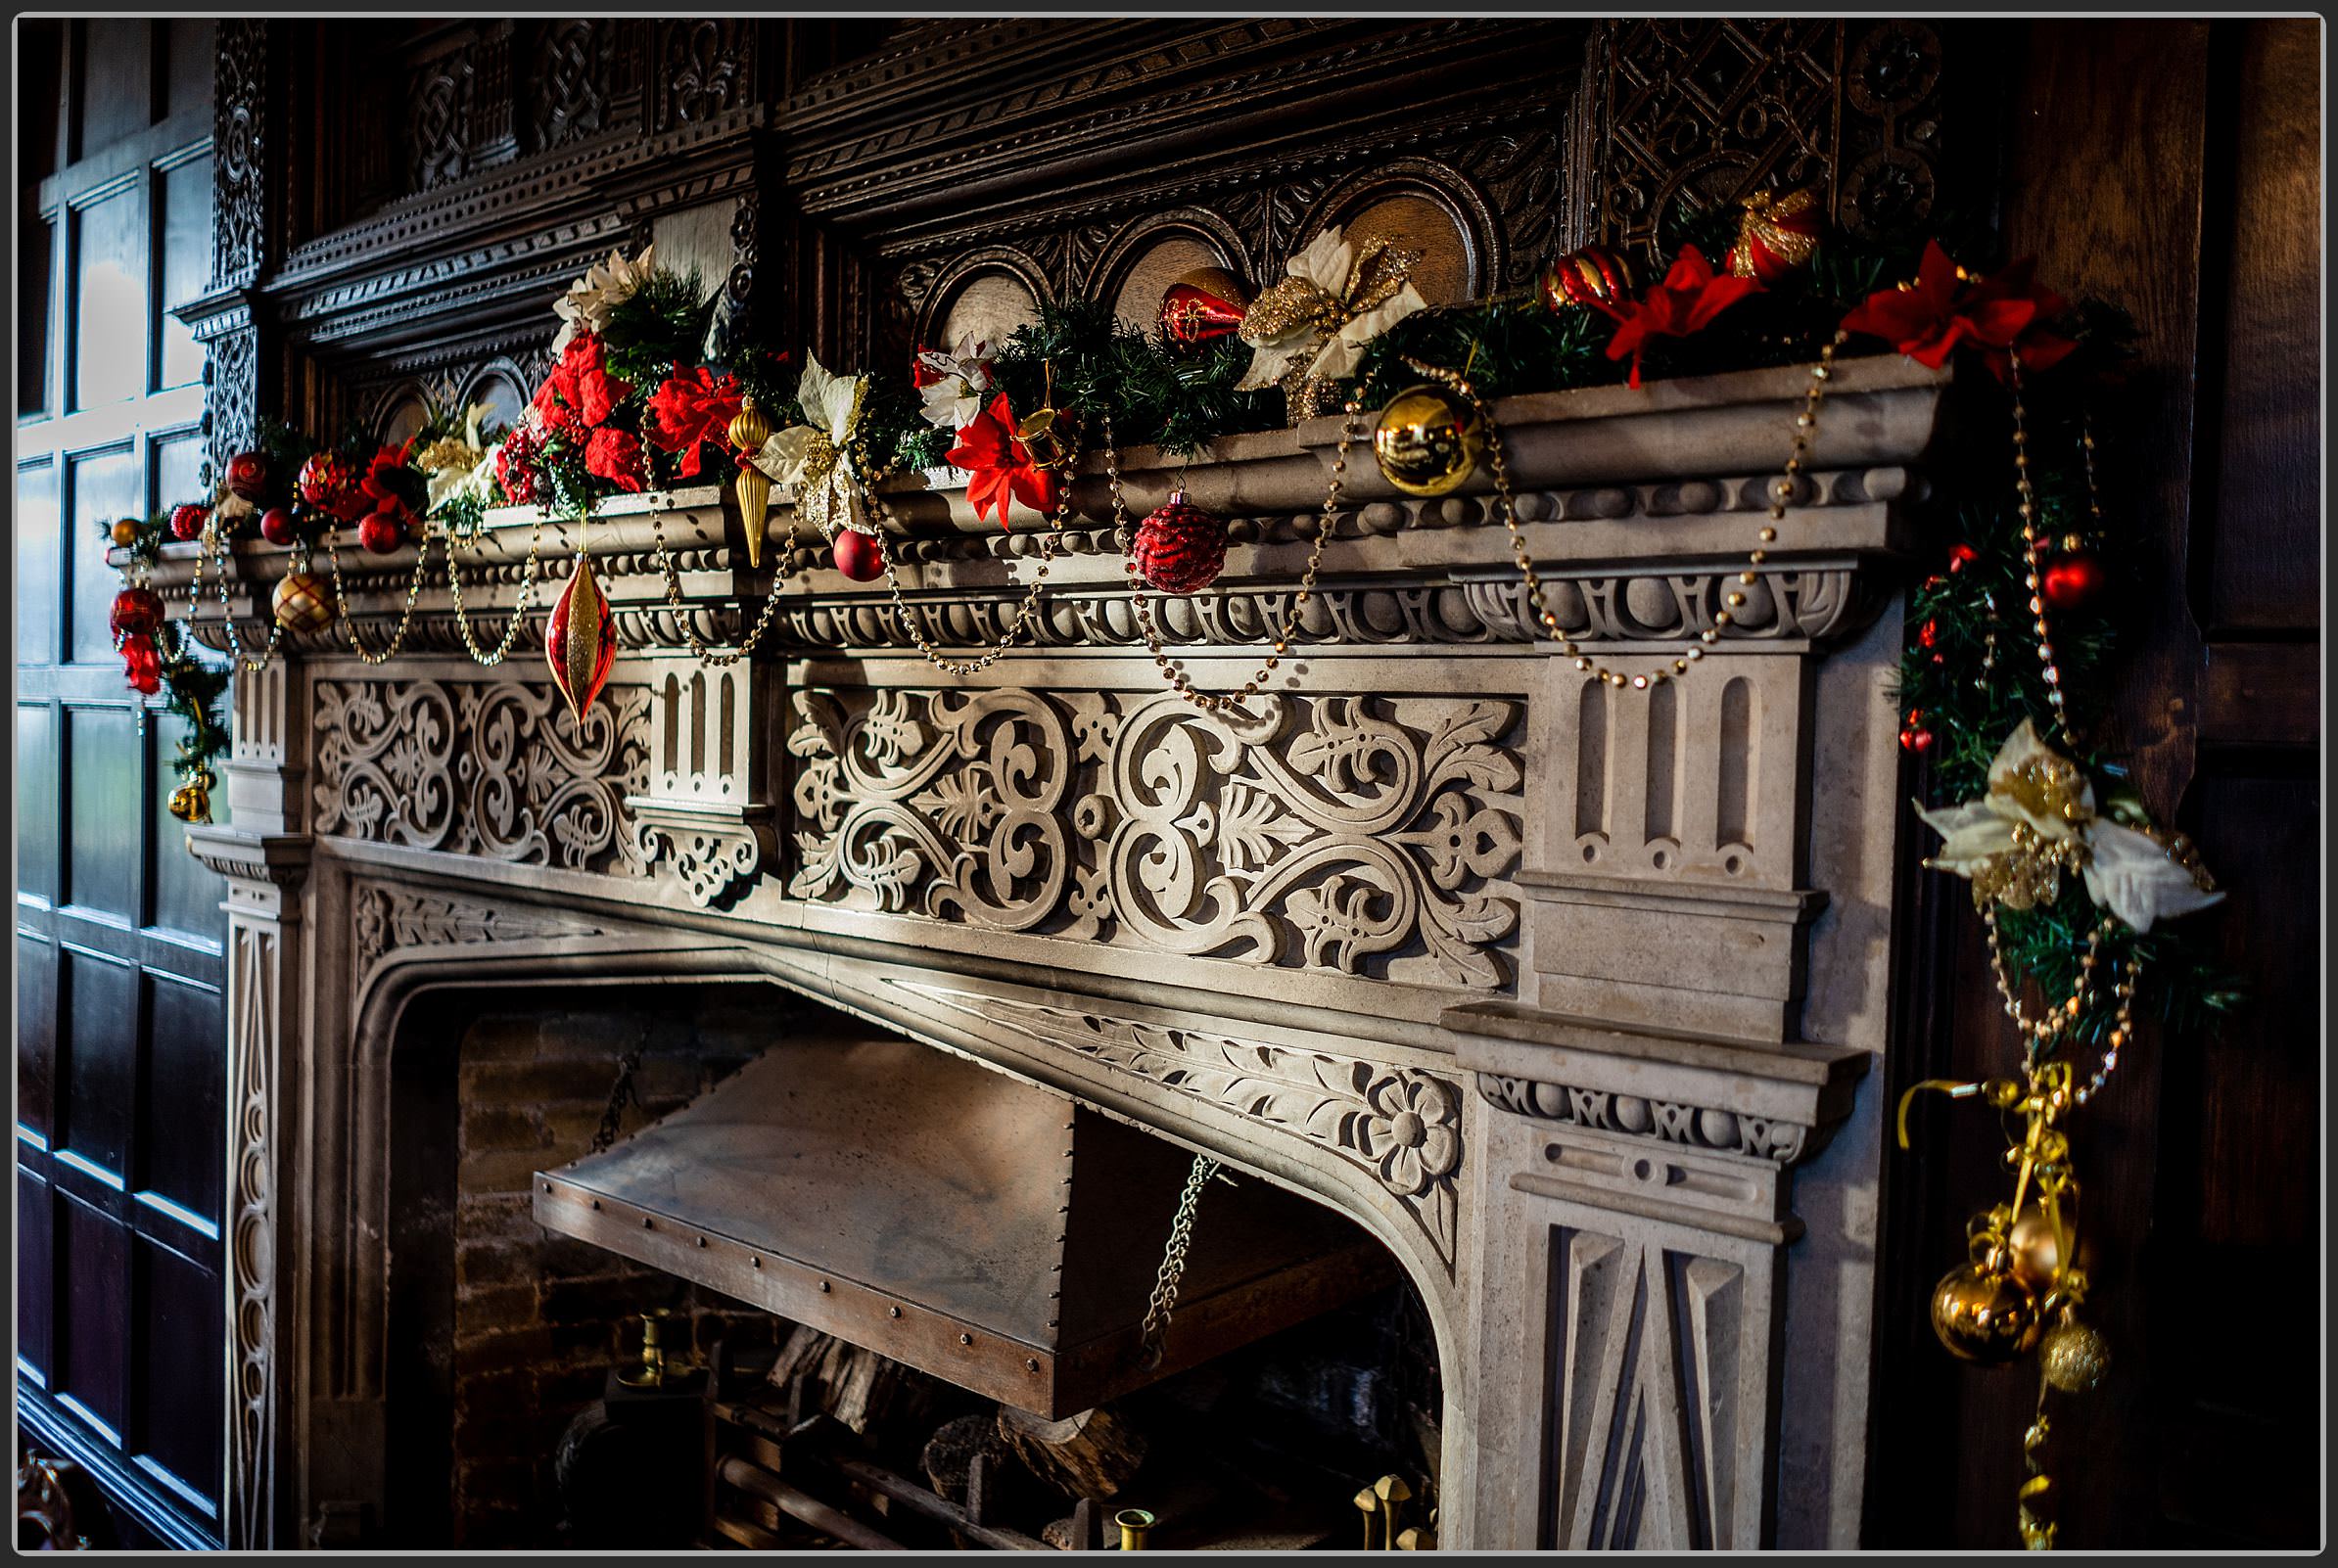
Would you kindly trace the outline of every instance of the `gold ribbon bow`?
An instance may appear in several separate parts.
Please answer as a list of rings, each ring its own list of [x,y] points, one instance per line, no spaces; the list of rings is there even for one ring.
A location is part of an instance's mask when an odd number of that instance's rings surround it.
[[[809,423],[789,427],[772,435],[750,461],[774,482],[792,486],[799,517],[831,540],[839,528],[849,526],[853,517],[854,480],[849,453],[853,434],[861,418],[867,390],[867,377],[834,376],[810,356],[798,388],[798,400]]]
[[[1288,276],[1262,292],[1247,309],[1239,335],[1253,348],[1253,361],[1237,390],[1257,391],[1298,378],[1342,378],[1352,374],[1371,341],[1427,303],[1408,280],[1423,254],[1374,234],[1352,242],[1334,225],[1286,262]]]

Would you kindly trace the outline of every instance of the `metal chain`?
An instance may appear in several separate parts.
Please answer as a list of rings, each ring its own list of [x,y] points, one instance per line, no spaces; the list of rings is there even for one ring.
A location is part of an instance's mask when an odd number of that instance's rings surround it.
[[[1139,1362],[1147,1369],[1160,1363],[1164,1354],[1163,1341],[1186,1268],[1197,1207],[1206,1184],[1218,1171],[1220,1162],[1210,1156],[1196,1155],[1182,1193],[1141,1332]]]
[[[647,1038],[645,1033],[643,1038],[621,1058],[618,1071],[603,1116],[591,1141],[589,1152],[596,1154],[606,1151],[615,1140],[627,1103],[640,1104],[633,1092],[633,1077],[639,1065]]]
[[[269,616],[267,641],[257,657],[247,656],[234,620],[229,590],[225,540],[220,532],[215,512],[207,520],[196,559],[195,575],[191,591],[189,621],[199,603],[206,555],[215,555],[215,588],[222,610],[222,620],[232,664],[239,663],[253,674],[264,671],[278,647],[284,629],[281,623]]]
[[[2036,651],[2055,728],[2063,742],[2074,749],[2079,745],[2070,723],[2057,657],[2051,638],[2041,581],[2045,542],[2038,526],[2039,508],[2030,476],[2021,357],[2017,349],[2007,349],[2012,427],[2013,459],[2021,530],[2024,541],[2025,582],[2029,592],[2028,608],[2034,619]],[[2088,472],[2091,479],[2091,456],[2089,451]]]
[[[445,556],[451,602],[459,634],[472,660],[485,667],[498,666],[511,652],[534,601],[540,578],[539,552],[544,518],[540,509],[532,529],[531,540],[525,561],[523,584],[503,631],[491,653],[483,653],[471,628],[464,606],[454,541],[450,531]]]
[[[725,668],[749,657],[772,622],[780,599],[779,587],[793,575],[793,557],[798,545],[795,518],[790,514],[784,553],[763,609],[736,650],[718,653],[705,646],[690,623],[679,577],[663,534],[661,504],[672,505],[670,492],[651,498],[650,515],[653,531],[653,552],[665,576],[667,604],[674,610],[684,638],[701,665],[708,668]],[[762,527],[761,519],[749,526]]]
[[[1038,615],[1045,588],[1070,508],[1071,484],[1068,476],[1059,487],[1056,505],[1050,519],[1051,531],[1042,535],[1037,569],[1015,616],[994,644],[969,660],[954,660],[939,652],[906,603],[892,551],[886,544],[885,524],[896,521],[872,485],[887,476],[879,471],[872,482],[860,477],[869,462],[865,445],[856,447],[857,459],[847,472],[878,524],[874,532],[897,618],[926,660],[936,668],[957,677],[977,673],[1004,658]],[[1077,464],[1076,451],[1063,462],[1067,471]]]
[[[378,653],[368,651],[359,637],[346,594],[337,545],[338,529],[327,530],[325,541],[341,626],[352,653],[368,666],[384,665],[398,654],[409,632],[425,578],[433,534],[427,517],[420,522],[421,531],[414,567],[397,625],[388,644]]]

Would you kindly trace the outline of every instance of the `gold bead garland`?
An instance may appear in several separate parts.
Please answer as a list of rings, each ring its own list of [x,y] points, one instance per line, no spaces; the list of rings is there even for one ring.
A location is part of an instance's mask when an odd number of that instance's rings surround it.
[[[774,617],[780,597],[780,587],[793,574],[793,556],[797,546],[797,527],[792,515],[787,530],[785,562],[774,576],[763,609],[735,650],[717,652],[709,649],[697,635],[684,605],[682,587],[663,532],[661,502],[671,505],[670,493],[651,497],[650,513],[653,534],[653,552],[662,569],[666,585],[666,600],[700,665],[707,668],[725,668],[749,658]]]
[[[194,612],[199,606],[207,558],[215,557],[215,588],[222,610],[222,622],[232,662],[253,673],[264,672],[280,642],[284,627],[271,617],[266,644],[257,658],[247,655],[233,617],[228,585],[225,543],[218,533],[215,512],[206,523],[196,558],[194,574],[190,589],[189,615],[182,626],[177,647],[178,656],[186,658],[191,640]]]
[[[2018,349],[2007,349],[2011,394],[2013,457],[2021,530],[2024,539],[2025,584],[2029,592],[2028,607],[2034,619],[2037,652],[2055,728],[2066,745],[2077,746],[2069,721],[2057,657],[2054,650],[2040,586],[2044,540],[2038,527],[2038,508],[2030,477],[2021,362]],[[2092,487],[2091,455],[2086,466],[2090,491]],[[2090,434],[2085,445],[2091,453]]]
[[[522,587],[502,632],[491,652],[483,652],[470,626],[462,596],[455,542],[450,533],[444,555],[452,606],[458,632],[470,657],[480,666],[491,668],[503,662],[512,650],[534,601],[540,578],[539,554],[544,513],[539,509],[532,527],[531,539],[525,562]]]
[[[433,532],[427,518],[422,520],[414,566],[398,623],[388,644],[378,653],[368,651],[363,645],[347,600],[337,543],[338,529],[326,530],[325,542],[340,623],[351,652],[368,666],[381,666],[397,656],[407,637],[425,580]]]

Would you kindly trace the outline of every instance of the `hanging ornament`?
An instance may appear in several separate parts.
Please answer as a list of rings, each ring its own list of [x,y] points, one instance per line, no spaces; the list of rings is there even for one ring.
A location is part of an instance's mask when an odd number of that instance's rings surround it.
[[[1960,542],[1951,546],[1948,555],[1948,569],[1951,574],[1958,573],[1979,559],[1979,551],[1969,543]]]
[[[140,525],[136,519],[123,518],[116,521],[110,528],[111,542],[117,547],[127,548],[135,543],[139,534]]]
[[[765,540],[766,523],[772,481],[752,460],[772,435],[769,426],[752,394],[743,395],[739,413],[730,421],[726,434],[732,450],[737,454],[733,489],[742,522],[750,569],[760,569]]]
[[[613,664],[616,642],[614,614],[594,575],[589,556],[580,552],[573,576],[551,610],[546,626],[546,657],[554,680],[578,725],[605,683]]]
[[[1611,306],[1634,292],[1637,286],[1632,266],[1621,254],[1594,245],[1562,255],[1545,266],[1539,283],[1544,305],[1555,312],[1570,306]]]
[[[2088,611],[2096,604],[2107,585],[2107,574],[2099,559],[2090,553],[2080,552],[2059,556],[2045,565],[2039,576],[2039,593],[2049,607],[2060,612],[2071,613]]]
[[[190,503],[176,506],[171,514],[170,525],[172,535],[181,541],[191,541],[201,536],[209,517],[207,508]]]
[[[835,568],[848,579],[864,582],[874,580],[884,574],[886,564],[882,542],[873,535],[858,528],[840,528],[831,547]]]
[[[2007,1233],[2006,1254],[2011,1273],[2025,1288],[2042,1295],[2054,1284],[2070,1260],[2066,1256],[2061,1225],[2040,1205],[2032,1204],[2016,1219]]]
[[[399,517],[388,511],[376,511],[364,515],[358,526],[357,534],[360,545],[371,554],[387,554],[395,551],[403,543],[404,530]]]
[[[2074,1308],[2064,1307],[2058,1323],[2044,1335],[2040,1356],[2042,1375],[2048,1384],[2063,1393],[2083,1394],[2098,1387],[2108,1372],[2111,1360],[2109,1344],[2098,1331],[2079,1320]]]
[[[1810,264],[1825,222],[1811,190],[1800,189],[1782,195],[1760,190],[1743,198],[1739,236],[1726,257],[1728,270],[1736,276],[1754,278],[1768,286]]]
[[[111,630],[117,639],[132,636],[150,636],[160,628],[165,614],[162,599],[147,586],[131,586],[120,590],[114,600],[110,618]]]
[[[2004,1267],[1986,1262],[1969,1263],[1949,1272],[1937,1286],[1931,1305],[1931,1321],[1941,1342],[1960,1359],[1983,1364],[2003,1364],[2023,1355],[2036,1343],[2040,1326],[2035,1302]]]
[[[1925,715],[1921,710],[1912,710],[1907,715],[1897,737],[1903,750],[1919,755],[1929,750],[1935,742],[1935,735],[1924,723]]]
[[[311,454],[299,472],[296,487],[301,500],[345,522],[353,522],[371,506],[362,490],[362,476],[356,465],[337,452],[327,450]]]
[[[333,622],[334,612],[325,581],[307,571],[293,571],[280,579],[272,595],[272,605],[275,621],[285,631],[297,633],[320,631]]]
[[[259,533],[268,543],[281,547],[290,547],[299,536],[297,527],[290,511],[282,507],[272,507],[262,514],[258,526]]]
[[[1140,576],[1156,590],[1172,594],[1191,594],[1210,585],[1223,570],[1228,541],[1225,522],[1186,501],[1182,486],[1174,490],[1165,504],[1142,520],[1128,552]]]
[[[173,817],[185,823],[198,824],[210,822],[210,790],[216,785],[216,775],[208,766],[198,766],[173,793],[168,804],[168,808]]]
[[[225,473],[225,485],[230,492],[245,501],[257,504],[267,500],[270,467],[265,453],[255,450],[238,453],[229,459]]]
[[[1158,314],[1163,333],[1169,344],[1187,348],[1235,334],[1242,324],[1252,294],[1239,278],[1225,268],[1202,268],[1182,275],[1165,290]]]
[[[1473,403],[1441,385],[1424,384],[1400,392],[1382,409],[1373,438],[1374,455],[1383,477],[1398,490],[1421,498],[1449,494],[1467,481],[1477,466],[1485,448],[1485,422]]]

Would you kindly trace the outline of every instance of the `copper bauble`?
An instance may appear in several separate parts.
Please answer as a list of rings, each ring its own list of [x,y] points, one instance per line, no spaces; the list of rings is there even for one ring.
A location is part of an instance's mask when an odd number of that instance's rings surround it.
[[[2008,1271],[1970,1263],[1946,1274],[1935,1290],[1931,1306],[1932,1323],[1942,1344],[1957,1357],[1982,1364],[2003,1364],[2025,1353],[2036,1343],[2040,1325],[2035,1300]]]
[[[737,470],[733,487],[743,527],[750,569],[761,568],[772,481],[753,461],[772,434],[752,395],[743,396],[740,411],[731,421],[725,434],[736,456]]]
[[[135,519],[124,518],[116,521],[111,527],[110,535],[113,545],[126,547],[133,545],[137,539],[140,526]]]
[[[2043,1338],[2040,1356],[2043,1377],[2053,1388],[2066,1393],[2087,1393],[2098,1387],[2109,1370],[2111,1356],[2109,1345],[2100,1333],[2066,1310],[2060,1320]]]
[[[290,572],[278,583],[271,598],[275,620],[288,631],[296,633],[320,630],[332,623],[334,612],[325,584],[314,575],[306,572]]]
[[[1426,384],[1402,392],[1382,409],[1373,438],[1374,455],[1383,477],[1398,490],[1419,497],[1442,496],[1460,487],[1476,468],[1485,448],[1486,429],[1484,417],[1470,400],[1441,386]]]
[[[2061,1270],[2070,1261],[2062,1255],[2057,1227],[2040,1206],[2033,1204],[2025,1208],[2007,1232],[2008,1265],[2016,1280],[2029,1291],[2041,1295],[2051,1288]]]
[[[1613,304],[1635,291],[1633,268],[1623,254],[1596,245],[1566,254],[1547,265],[1540,278],[1541,296],[1546,306],[1555,312],[1572,305],[1598,306]]]

